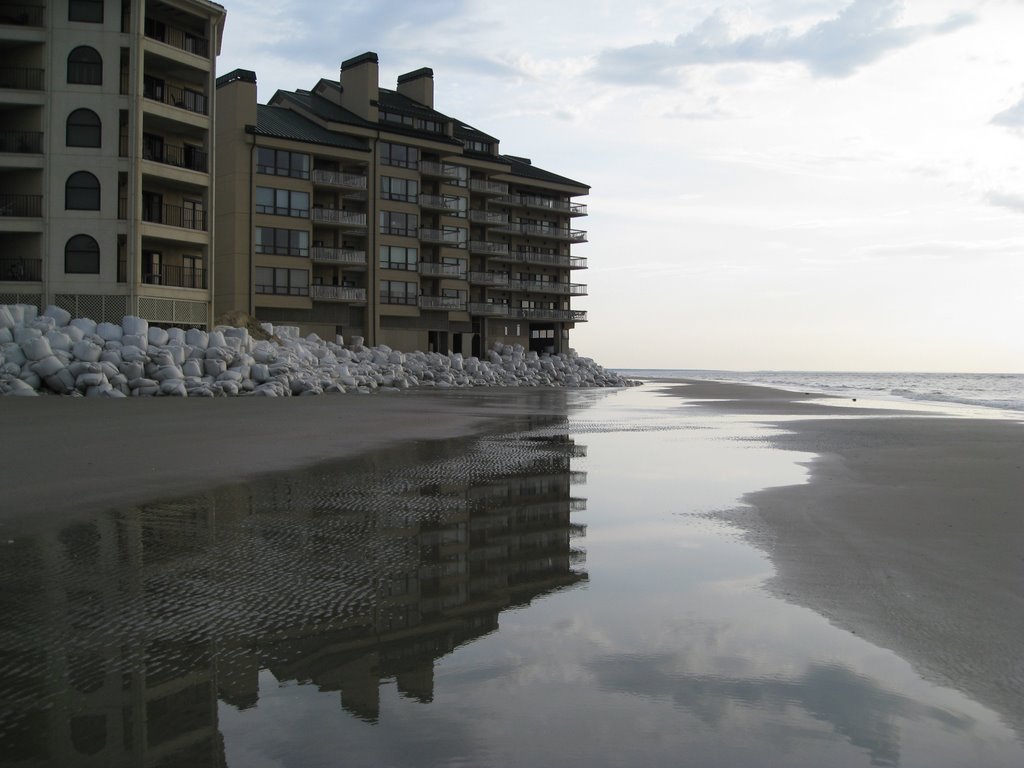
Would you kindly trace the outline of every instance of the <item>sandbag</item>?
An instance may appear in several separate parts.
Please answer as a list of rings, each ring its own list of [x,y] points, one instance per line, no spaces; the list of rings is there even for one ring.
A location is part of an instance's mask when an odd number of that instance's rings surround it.
[[[107,322],[102,322],[97,325],[95,333],[106,342],[111,341],[119,341],[123,335],[123,330],[120,325]]]
[[[148,340],[151,345],[163,346],[168,343],[169,338],[167,330],[159,327],[151,326],[148,330]]]
[[[47,338],[41,335],[24,340],[21,345],[23,352],[28,360],[38,361],[53,354],[53,351]]]
[[[83,340],[75,343],[72,347],[72,352],[75,358],[82,361],[89,362],[98,362],[103,351],[99,346],[86,340]]]
[[[149,323],[145,319],[135,316],[123,316],[121,324],[124,335],[135,335],[148,336]]]
[[[207,333],[200,329],[190,329],[184,333],[184,342],[191,346],[206,349],[209,345],[209,337]]]
[[[44,316],[52,318],[58,327],[67,326],[71,319],[71,313],[54,305],[48,305],[43,313]]]
[[[76,318],[70,321],[69,325],[76,328],[80,329],[84,335],[92,335],[96,333],[97,324],[94,320],[87,318]]]

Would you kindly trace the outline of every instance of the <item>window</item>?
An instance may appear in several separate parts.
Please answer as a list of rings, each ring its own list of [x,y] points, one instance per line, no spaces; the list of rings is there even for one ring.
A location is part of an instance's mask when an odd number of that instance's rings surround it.
[[[385,142],[379,144],[381,164],[386,165],[414,169],[418,169],[419,154],[419,150],[413,147]]]
[[[441,296],[444,298],[455,299],[463,303],[466,302],[468,294],[466,290],[461,289],[441,288]]]
[[[555,331],[551,328],[547,329],[531,329],[530,333],[530,337],[534,339],[555,339]]]
[[[280,228],[256,227],[255,252],[257,253],[309,257],[309,232],[302,230],[292,230]]]
[[[279,215],[308,218],[309,212],[310,196],[308,192],[303,192],[265,187],[256,187],[256,212]]]
[[[380,234],[386,234],[415,237],[418,235],[417,229],[418,215],[388,211],[381,211],[379,220],[380,224]]]
[[[441,263],[446,266],[455,267],[458,271],[461,277],[464,278],[467,270],[467,261],[464,259],[442,256],[441,259]]]
[[[67,63],[67,83],[72,84],[102,85],[102,59],[98,51],[88,46],[79,46],[72,50],[68,56]]]
[[[464,144],[465,149],[470,151],[487,154],[491,154],[491,144],[487,142],[475,140],[466,140]]]
[[[418,182],[414,180],[409,180],[398,178],[383,176],[381,179],[381,199],[408,202],[417,202],[418,198]]]
[[[100,210],[100,184],[97,178],[92,173],[84,171],[72,173],[67,179],[65,189],[65,209],[70,210]]]
[[[310,178],[310,158],[308,154],[268,148],[261,147],[257,149],[257,172],[260,173],[306,179]]]
[[[417,269],[418,255],[417,248],[409,248],[398,246],[380,246],[380,267],[383,269],[390,269],[414,271]]]
[[[96,23],[102,23],[104,14],[104,5],[103,0],[70,0],[68,8],[68,20],[72,21]]]
[[[299,296],[309,296],[309,270],[261,267],[255,267],[255,273],[256,284],[255,289],[256,294],[265,294]]]
[[[413,305],[417,304],[418,298],[418,284],[414,282],[392,281],[381,281],[380,286],[380,299],[382,304],[390,304]]]
[[[443,133],[445,130],[445,124],[437,120],[421,118],[382,109],[379,112],[379,117],[383,121],[434,133]]]
[[[65,274],[100,274],[100,250],[97,241],[89,235],[80,234],[72,237],[67,241],[65,248]]]
[[[66,145],[76,147],[101,147],[101,121],[97,114],[91,110],[82,108],[75,110],[69,114],[66,124]]]
[[[457,186],[464,187],[468,186],[469,169],[465,166],[452,165],[445,163],[444,167],[446,175],[445,183]]]
[[[443,239],[446,244],[456,247],[464,248],[468,240],[468,230],[462,227],[448,226],[442,226]]]

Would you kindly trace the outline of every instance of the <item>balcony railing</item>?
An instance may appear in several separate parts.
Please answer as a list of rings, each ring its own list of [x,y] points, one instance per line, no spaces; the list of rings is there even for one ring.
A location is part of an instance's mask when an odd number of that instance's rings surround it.
[[[42,91],[44,87],[44,69],[36,68],[12,66],[1,66],[0,71],[0,89],[8,89]]]
[[[469,242],[469,250],[473,253],[484,254],[498,256],[507,256],[509,252],[508,245],[501,243],[496,243],[474,240]]]
[[[367,188],[367,177],[362,175],[345,173],[319,169],[312,170],[312,183],[357,191],[365,191]]]
[[[420,194],[418,200],[419,205],[423,208],[445,211],[453,215],[466,214],[458,208],[461,204],[459,198],[449,196],[428,194]]]
[[[313,222],[331,225],[364,228],[367,226],[367,213],[346,211],[338,209],[314,206],[311,210],[311,219]]]
[[[42,261],[38,259],[8,258],[0,257],[0,281],[31,282],[42,281]]]
[[[145,36],[192,54],[205,58],[209,58],[209,43],[207,39],[159,22],[154,23],[153,19],[147,18],[145,25]]]
[[[0,131],[0,153],[14,153],[37,154],[42,153],[42,132],[36,131]]]
[[[144,273],[142,279],[145,284],[205,290],[207,286],[207,270],[203,268],[174,265],[163,265],[158,273]]]
[[[310,249],[310,256],[314,262],[335,264],[353,266],[367,266],[367,256],[366,251],[360,250],[338,248],[319,246],[315,246]]]
[[[426,228],[420,228],[419,233],[419,239],[424,242],[437,243],[456,248],[465,248],[466,244],[464,237],[465,230],[459,231],[454,231]]]
[[[420,295],[418,304],[421,309],[438,309],[452,311],[466,311],[466,300],[462,298],[435,296],[428,296]]]
[[[38,27],[42,27],[44,20],[44,7],[35,5],[13,4],[0,6],[0,25],[8,25]]]
[[[367,297],[366,288],[353,288],[336,286],[314,285],[311,288],[311,296],[314,301],[344,302],[348,303],[357,302],[365,302]]]
[[[541,237],[550,239],[565,240],[578,243],[587,241],[586,232],[581,230],[574,230],[568,228],[518,222],[511,222],[500,227],[500,231],[529,236]]]
[[[166,104],[198,114],[208,115],[208,105],[206,96],[202,93],[188,89],[148,80],[144,80],[143,94],[145,98]]]
[[[420,173],[423,175],[456,180],[460,180],[460,172],[457,167],[442,163],[433,161],[420,161],[419,166]]]
[[[512,307],[502,304],[479,303],[475,302],[469,304],[469,314],[474,315],[482,315],[504,317],[512,319],[541,320],[572,322],[587,322],[587,311],[574,310],[532,309]]]
[[[208,169],[208,156],[206,151],[193,147],[185,147],[172,145],[148,144],[144,140],[143,147],[143,159],[153,161],[172,166],[206,173]]]
[[[42,195],[33,195],[0,193],[0,216],[7,217],[29,217],[34,218],[42,216]]]
[[[584,204],[531,195],[506,195],[502,197],[501,202],[511,205],[521,206],[531,208],[550,210],[569,214],[571,216],[580,216],[587,215],[587,206]]]
[[[587,269],[587,257],[568,256],[555,254],[549,254],[520,250],[509,252],[506,247],[505,251],[492,254],[497,260],[502,261],[550,266],[573,269]]]
[[[142,221],[160,224],[199,231],[207,231],[206,211],[167,204],[160,206],[147,207],[144,202],[142,213]]]
[[[510,280],[508,273],[480,272],[470,272],[469,279],[471,283],[481,285],[501,287],[508,287]]]
[[[507,214],[482,210],[470,210],[469,217],[472,222],[495,226],[499,225],[503,226],[509,223]]]
[[[587,289],[586,285],[580,284],[545,281],[535,281],[511,280],[509,283],[509,289],[518,291],[529,292],[537,292],[564,295],[582,296],[587,295]]]
[[[471,179],[469,183],[469,187],[471,191],[482,194],[503,196],[508,194],[508,183],[491,181],[482,179]]]
[[[421,275],[462,279],[466,279],[466,271],[464,266],[449,264],[426,262],[419,262],[419,271]]]

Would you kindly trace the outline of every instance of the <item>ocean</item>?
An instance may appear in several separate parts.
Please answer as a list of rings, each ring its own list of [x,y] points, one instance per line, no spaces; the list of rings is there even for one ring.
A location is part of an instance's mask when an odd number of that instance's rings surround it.
[[[615,369],[621,374],[636,378],[664,379],[683,378],[766,385],[790,390],[861,399],[879,400],[898,403],[912,401],[920,406],[934,406],[965,415],[1018,417],[1024,414],[1024,374],[944,373],[840,372],[762,371],[745,372],[695,369]]]

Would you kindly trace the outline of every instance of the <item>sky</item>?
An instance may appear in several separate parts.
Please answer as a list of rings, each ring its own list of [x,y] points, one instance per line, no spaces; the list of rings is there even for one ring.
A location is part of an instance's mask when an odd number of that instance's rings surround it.
[[[436,109],[501,139],[500,151],[531,158],[537,166],[589,184],[588,217],[574,220],[590,241],[573,249],[590,267],[572,274],[589,292],[572,305],[589,313],[571,334],[572,347],[608,367],[769,370],[1024,372],[1024,2],[1020,0],[631,0],[520,0],[514,4],[489,0],[275,0],[223,0],[228,12],[218,70],[254,69],[263,104],[279,89],[311,88],[321,77],[337,79],[340,61],[369,50],[379,54],[381,86],[394,88],[397,75],[425,66],[434,70]]]

